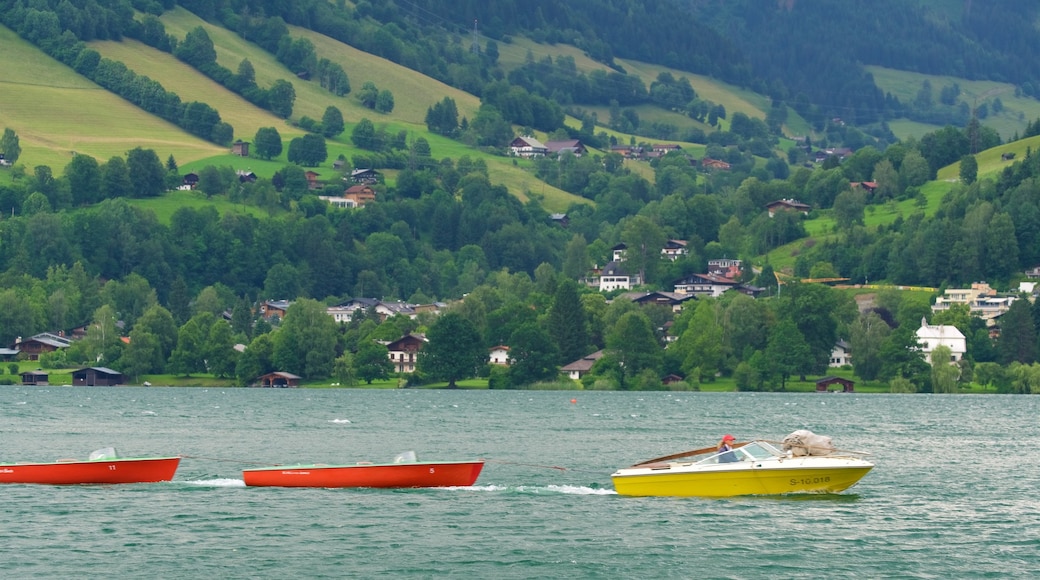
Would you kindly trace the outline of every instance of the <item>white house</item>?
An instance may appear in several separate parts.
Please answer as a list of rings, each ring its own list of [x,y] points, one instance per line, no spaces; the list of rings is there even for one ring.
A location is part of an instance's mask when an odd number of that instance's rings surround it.
[[[966,338],[955,326],[943,325],[928,325],[926,319],[922,318],[922,325],[916,332],[917,339],[921,346],[921,351],[926,361],[930,361],[930,353],[939,346],[947,346],[951,351],[951,363],[955,363],[961,360],[966,352]]]
[[[840,367],[853,364],[851,362],[851,348],[849,343],[844,340],[839,340],[832,349],[829,365],[831,367]]]
[[[489,349],[489,363],[497,365],[508,366],[509,364],[509,347],[504,345],[498,345]]]

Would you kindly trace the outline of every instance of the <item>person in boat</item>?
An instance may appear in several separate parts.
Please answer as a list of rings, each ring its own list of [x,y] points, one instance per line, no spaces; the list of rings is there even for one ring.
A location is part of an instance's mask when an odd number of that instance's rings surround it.
[[[733,443],[735,439],[731,434],[725,434],[717,447],[717,449],[720,454],[718,457],[718,462],[721,463],[735,462],[740,461],[733,451]]]

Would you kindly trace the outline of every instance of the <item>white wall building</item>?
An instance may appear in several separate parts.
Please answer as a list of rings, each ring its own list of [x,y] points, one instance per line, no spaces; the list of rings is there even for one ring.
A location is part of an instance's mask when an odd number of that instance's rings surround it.
[[[926,361],[930,362],[930,353],[939,346],[947,346],[951,351],[951,363],[957,363],[963,358],[966,352],[966,338],[955,326],[941,325],[928,325],[926,319],[922,318],[922,325],[916,332],[917,339],[921,346],[921,351]]]

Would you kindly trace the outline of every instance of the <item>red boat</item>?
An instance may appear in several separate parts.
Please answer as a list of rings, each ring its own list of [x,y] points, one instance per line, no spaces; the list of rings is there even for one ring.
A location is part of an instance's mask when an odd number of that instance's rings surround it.
[[[131,458],[117,457],[113,449],[108,449],[96,451],[87,460],[63,459],[47,463],[0,463],[0,483],[19,484],[50,484],[57,485],[146,483],[172,480],[181,457]]]
[[[393,463],[377,464],[364,462],[351,465],[336,465],[318,464],[264,467],[243,470],[243,478],[246,486],[310,487],[341,488],[347,487],[404,488],[470,486],[476,481],[484,465],[482,460],[455,462],[422,462],[415,460],[414,452],[398,456]]]

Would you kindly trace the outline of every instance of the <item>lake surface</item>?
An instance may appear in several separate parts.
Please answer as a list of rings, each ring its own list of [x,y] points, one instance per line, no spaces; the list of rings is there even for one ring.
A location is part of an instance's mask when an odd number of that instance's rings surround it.
[[[455,578],[995,578],[1040,576],[1040,397],[1024,396],[578,392],[146,388],[0,387],[3,461],[49,461],[61,457],[85,457],[94,449],[114,445],[122,456],[185,455],[173,482],[116,486],[0,486],[0,551],[4,578],[238,578]],[[715,444],[723,433],[777,440],[802,427],[832,437],[838,448],[871,451],[878,466],[851,490],[837,495],[726,499],[628,498],[614,494],[609,474],[615,469],[649,458]],[[489,459],[475,486],[468,488],[397,490],[245,488],[240,469],[258,464],[383,462],[408,449],[422,460]]]

